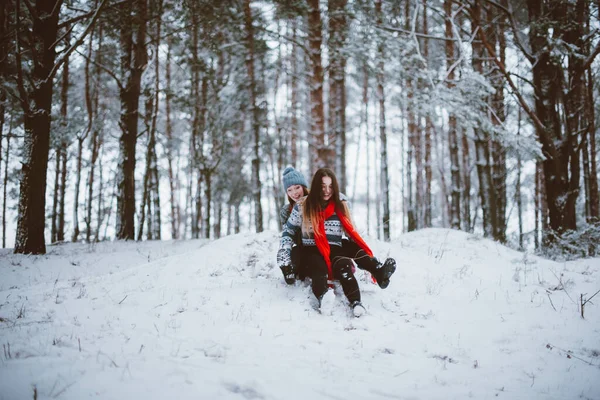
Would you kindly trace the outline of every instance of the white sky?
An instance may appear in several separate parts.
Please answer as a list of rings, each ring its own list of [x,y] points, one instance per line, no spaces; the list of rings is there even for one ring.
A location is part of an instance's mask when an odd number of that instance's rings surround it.
[[[457,231],[430,229],[404,235],[390,244],[367,238],[378,257],[395,256],[399,267],[386,291],[363,279],[362,271],[357,272],[367,315],[359,319],[353,318],[342,294],[338,293],[331,312],[322,315],[313,309],[310,288],[302,282],[292,287],[285,285],[275,262],[279,234],[272,231],[257,234],[245,233],[210,242],[202,240],[131,243],[69,244],[49,247],[47,256],[14,255],[8,250],[0,251],[0,342],[0,400],[32,399],[35,386],[39,399],[126,398],[165,399],[468,399],[600,399],[600,295],[587,304],[583,320],[578,305],[581,293],[587,299],[600,289],[600,258],[559,263],[516,252],[491,241]]]

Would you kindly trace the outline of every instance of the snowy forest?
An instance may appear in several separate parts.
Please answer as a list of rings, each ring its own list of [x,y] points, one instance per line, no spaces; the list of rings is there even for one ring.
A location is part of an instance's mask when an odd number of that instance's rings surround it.
[[[600,59],[600,1],[584,0],[64,0],[7,0],[0,2],[0,150],[2,245],[24,254],[45,254],[48,243],[207,238],[278,228],[277,211],[287,200],[281,182],[282,171],[290,164],[310,178],[315,170],[326,165],[336,171],[341,190],[351,200],[361,231],[385,241],[422,228],[445,227],[478,234],[516,248],[584,256],[596,254],[600,237],[596,139],[600,122]]]

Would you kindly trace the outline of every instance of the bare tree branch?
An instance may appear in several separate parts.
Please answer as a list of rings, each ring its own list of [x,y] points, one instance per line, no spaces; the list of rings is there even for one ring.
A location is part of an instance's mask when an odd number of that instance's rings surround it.
[[[518,29],[515,22],[512,7],[510,3],[508,3],[508,8],[491,0],[483,0],[493,6],[501,10],[506,14],[511,26],[515,43],[525,56],[532,64],[535,63],[536,59],[524,46],[522,42],[520,41]]]
[[[61,57],[55,64],[53,68],[46,79],[47,81],[48,79],[52,80],[54,76],[62,65],[68,58],[71,53],[80,45],[84,42],[83,41],[94,25],[107,1],[108,0],[102,0],[102,2],[96,10],[96,11],[90,22],[84,31],[80,36],[73,44]]]
[[[96,10],[91,10],[93,11],[86,12],[83,14],[74,17],[68,20],[59,23],[58,28],[61,29],[75,23],[87,18],[88,18],[95,14]],[[105,8],[110,9],[115,8],[127,3],[131,2],[133,0],[125,0],[118,2],[110,5]]]
[[[479,36],[483,44],[504,76],[516,97],[524,110],[531,119],[536,127],[536,130],[540,136],[540,139],[548,146],[550,155],[554,159],[558,159],[557,149],[548,134],[546,128],[537,115],[530,107],[512,80],[504,65],[497,56],[493,47],[488,41],[484,31],[481,27],[480,21],[476,15],[472,15],[472,19],[479,29]]]
[[[50,48],[54,48],[56,46],[66,37],[71,33],[75,25],[71,25],[67,31],[50,46]]]
[[[600,52],[600,43],[598,43],[590,55],[586,60],[583,65],[581,69],[582,72],[588,69],[591,65]]]
[[[109,74],[115,81],[118,86],[120,90],[123,90],[123,86],[120,79],[118,78],[114,72],[107,67],[97,62],[93,59],[84,54],[77,50],[76,49],[77,54],[78,54],[88,60],[93,64]]]
[[[36,11],[34,7],[30,2],[29,0],[23,0],[32,17],[36,20],[39,19],[39,18]]]
[[[444,83],[448,78],[452,71],[456,68],[463,62],[464,58],[464,52],[459,51],[460,55],[457,59],[446,71],[445,76],[442,80]],[[462,47],[462,41],[459,34],[457,26],[453,23],[454,19],[453,16],[450,21],[455,32],[456,38],[448,38],[447,42],[448,41],[458,41],[459,45],[458,48],[461,49]],[[474,40],[477,35],[477,32],[482,29],[478,25],[475,32],[471,34],[470,38],[468,39],[468,43],[470,43]]]
[[[255,28],[278,38],[279,39],[284,39],[287,41],[297,45],[299,47],[307,54],[311,54],[309,49],[302,43],[289,36],[276,32],[270,30],[261,26],[254,26],[254,29]]]
[[[53,11],[51,12],[51,16],[57,18],[59,13],[62,6],[63,0],[59,0],[55,3]]]

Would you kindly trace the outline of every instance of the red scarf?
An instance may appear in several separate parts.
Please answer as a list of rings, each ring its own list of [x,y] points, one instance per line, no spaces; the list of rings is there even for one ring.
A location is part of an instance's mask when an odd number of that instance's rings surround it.
[[[316,245],[321,254],[324,258],[328,268],[328,276],[329,280],[333,280],[332,267],[330,257],[330,246],[325,233],[324,222],[335,213],[339,218],[345,231],[349,238],[359,245],[371,258],[373,254],[371,250],[356,230],[348,217],[343,214],[335,205],[333,201],[330,201],[325,209],[319,213],[318,221],[314,221],[313,228]]]

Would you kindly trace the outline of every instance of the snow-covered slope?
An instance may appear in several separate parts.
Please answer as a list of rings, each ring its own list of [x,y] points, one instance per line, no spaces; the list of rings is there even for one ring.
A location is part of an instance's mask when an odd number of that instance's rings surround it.
[[[600,398],[600,294],[586,305],[582,320],[579,303],[600,290],[600,258],[556,264],[462,232],[431,229],[404,235],[401,241],[390,243],[368,240],[378,257],[395,256],[399,266],[388,289],[381,290],[358,272],[367,316],[353,319],[339,288],[332,311],[322,315],[314,310],[310,287],[304,283],[286,286],[274,261],[279,239],[276,232],[237,235],[210,242],[103,243],[93,248],[66,243],[46,256],[20,256],[3,253],[0,257],[0,336],[0,399],[31,399],[37,392],[37,398],[79,399],[83,398],[208,399],[465,399],[596,399]]]

